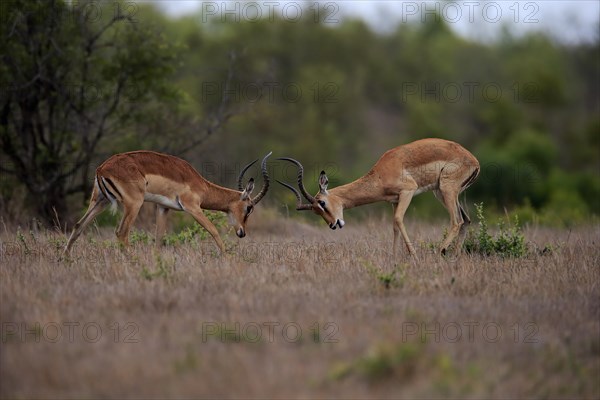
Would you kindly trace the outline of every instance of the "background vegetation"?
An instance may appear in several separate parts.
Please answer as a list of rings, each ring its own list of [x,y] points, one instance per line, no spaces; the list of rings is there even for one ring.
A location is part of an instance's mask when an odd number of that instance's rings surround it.
[[[427,18],[426,23],[402,23],[391,33],[376,33],[362,21],[347,19],[335,25],[324,21],[328,13],[305,12],[301,21],[292,22],[279,16],[253,21],[196,14],[173,19],[162,14],[150,4],[78,2],[75,7],[60,1],[14,1],[3,4],[0,123],[1,157],[0,203],[5,215],[19,220],[33,212],[49,222],[58,216],[69,221],[86,203],[94,168],[104,159],[115,152],[146,148],[184,156],[211,180],[231,185],[238,165],[273,150],[276,155],[292,155],[306,164],[309,188],[315,189],[316,173],[325,167],[334,186],[362,175],[386,149],[420,138],[439,137],[458,141],[473,152],[483,164],[481,177],[469,192],[469,200],[482,201],[498,209],[519,210],[523,222],[532,221],[562,225],[585,221],[600,213],[600,125],[598,36],[589,43],[562,44],[538,32],[514,37],[507,28],[494,42],[482,43],[457,36],[441,18]],[[421,217],[445,214],[430,196],[422,196],[412,211]],[[275,191],[268,201],[279,206],[290,200],[288,193]],[[273,165],[275,175],[286,172]]]

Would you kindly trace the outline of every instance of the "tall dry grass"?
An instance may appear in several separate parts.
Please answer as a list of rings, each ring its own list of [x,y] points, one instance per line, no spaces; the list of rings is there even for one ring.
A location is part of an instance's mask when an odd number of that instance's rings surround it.
[[[374,219],[362,224],[350,222],[342,231],[307,225],[256,210],[244,240],[228,235],[229,255],[215,258],[212,242],[155,249],[152,245],[138,244],[129,249],[117,248],[111,229],[89,229],[76,245],[71,260],[56,261],[65,235],[54,231],[33,233],[5,227],[1,234],[0,309],[2,332],[0,347],[0,393],[3,398],[194,397],[271,398],[326,397],[378,398],[484,397],[507,398],[537,397],[599,398],[600,352],[599,226],[564,231],[532,227],[524,230],[532,249],[529,256],[518,260],[465,255],[457,259],[442,258],[431,250],[443,235],[443,227],[410,221],[408,231],[418,245],[419,261],[390,255],[392,233],[389,221]]]

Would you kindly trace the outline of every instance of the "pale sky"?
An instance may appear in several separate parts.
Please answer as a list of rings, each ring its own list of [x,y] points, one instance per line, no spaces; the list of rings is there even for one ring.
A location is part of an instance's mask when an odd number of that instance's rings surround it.
[[[504,25],[517,35],[532,30],[544,30],[561,41],[570,42],[599,38],[600,0],[583,0],[563,1],[551,0],[531,1],[501,0],[497,1],[481,0],[449,1],[385,1],[347,0],[345,1],[319,1],[318,4],[325,8],[325,15],[321,15],[333,24],[346,17],[362,18],[374,29],[381,32],[389,31],[400,22],[414,22],[433,17],[432,12],[437,11],[444,16],[451,27],[463,36],[484,40],[494,38]],[[197,15],[201,24],[211,17],[254,21],[258,14],[267,17],[274,12],[292,22],[296,19],[300,6],[313,17],[316,12],[315,1],[263,0],[253,1],[148,0],[156,4],[168,14],[175,17],[190,14]]]

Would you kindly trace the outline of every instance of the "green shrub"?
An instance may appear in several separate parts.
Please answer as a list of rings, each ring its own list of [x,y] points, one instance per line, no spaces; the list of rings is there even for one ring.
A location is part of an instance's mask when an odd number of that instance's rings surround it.
[[[496,235],[490,235],[487,222],[484,216],[484,208],[483,203],[475,204],[476,210],[476,216],[479,222],[477,230],[470,229],[467,234],[463,247],[466,252],[480,254],[485,256],[496,255],[503,257],[510,257],[517,258],[526,256],[528,252],[528,247],[525,241],[525,238],[520,227],[518,217],[515,215],[513,222],[502,219],[498,222],[498,231]]]
[[[187,226],[180,230],[179,232],[165,235],[162,242],[166,245],[179,245],[196,242],[197,238],[204,240],[210,237],[210,234],[200,225],[195,222],[191,226]],[[217,229],[224,229],[227,225],[227,215],[221,212],[205,211],[204,213],[210,221],[214,224]]]

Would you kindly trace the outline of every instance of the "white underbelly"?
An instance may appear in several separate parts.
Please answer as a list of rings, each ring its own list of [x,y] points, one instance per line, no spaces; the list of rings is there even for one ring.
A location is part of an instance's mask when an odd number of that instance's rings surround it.
[[[144,201],[155,203],[160,205],[164,207],[176,210],[184,210],[178,198],[174,200],[162,195],[146,192],[144,195]]]

